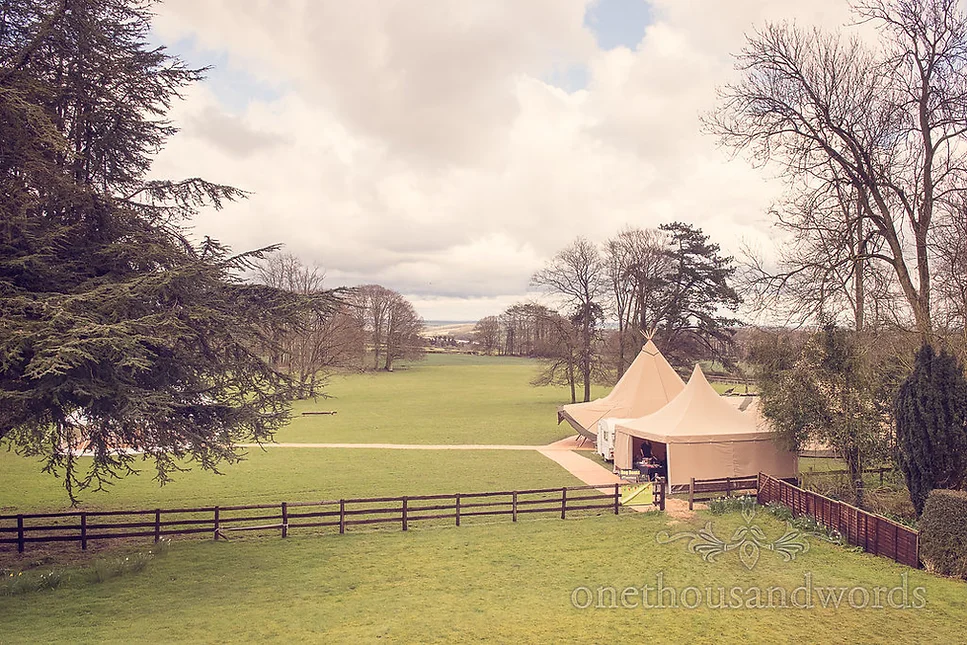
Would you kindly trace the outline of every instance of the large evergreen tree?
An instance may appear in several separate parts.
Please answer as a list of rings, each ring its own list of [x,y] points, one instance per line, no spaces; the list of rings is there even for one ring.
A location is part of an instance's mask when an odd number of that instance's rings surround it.
[[[962,489],[967,483],[967,381],[961,367],[953,356],[944,351],[938,355],[931,345],[924,345],[917,354],[913,371],[900,387],[895,404],[897,443],[899,462],[905,475],[912,500],[918,514],[922,511],[928,495],[935,488]]]
[[[731,256],[722,257],[719,245],[711,242],[701,229],[685,223],[674,222],[658,227],[668,236],[666,249],[667,269],[657,294],[655,312],[656,341],[673,364],[684,365],[717,353],[722,360],[728,360],[726,353],[717,350],[731,345],[732,329],[738,323],[737,319],[722,315],[723,311],[736,311],[742,301],[730,283],[736,269]]]
[[[260,251],[235,256],[211,238],[195,244],[186,236],[185,223],[199,207],[243,197],[241,190],[196,179],[174,182],[147,179],[153,157],[176,128],[164,117],[172,100],[205,71],[190,69],[163,49],[147,45],[151,4],[133,0],[3,0],[0,9],[0,336],[0,442],[27,454],[44,456],[48,471],[63,475],[69,493],[129,471],[136,459],[119,448],[136,449],[153,459],[161,483],[187,459],[209,469],[240,456],[234,445],[241,440],[265,441],[286,419],[294,385],[265,362],[258,350],[272,344],[274,326],[292,327],[307,308],[326,309],[333,305],[331,294],[304,296],[244,282],[237,276]],[[82,446],[94,452],[93,465],[79,473],[75,456]]]

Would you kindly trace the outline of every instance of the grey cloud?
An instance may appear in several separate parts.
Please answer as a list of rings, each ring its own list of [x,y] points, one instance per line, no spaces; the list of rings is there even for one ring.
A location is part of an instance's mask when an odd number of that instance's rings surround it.
[[[233,65],[282,79],[287,94],[275,101],[254,100],[240,116],[223,115],[219,99],[203,86],[173,118],[185,127],[157,160],[158,176],[203,176],[251,190],[252,198],[218,212],[204,212],[195,223],[198,234],[210,234],[241,250],[281,241],[306,261],[324,266],[329,285],[377,282],[440,306],[461,301],[497,306],[527,292],[530,275],[543,261],[579,234],[601,242],[626,225],[652,226],[679,218],[699,225],[730,254],[738,253],[742,239],[771,246],[770,232],[758,224],[778,186],[739,159],[730,162],[699,129],[697,114],[710,106],[713,87],[725,81],[740,34],[767,15],[805,13],[805,18],[839,0],[819,0],[818,6],[750,0],[720,3],[653,0],[656,25],[635,51],[596,52],[582,22],[585,0],[467,0],[246,2],[242,0],[168,0],[159,7],[162,39],[194,36],[202,47],[226,51]],[[585,56],[591,78],[586,90],[570,94],[540,82],[550,63]]]
[[[224,112],[210,105],[201,113],[193,116],[186,129],[192,134],[210,142],[216,147],[232,155],[247,156],[271,147],[283,145],[287,142],[286,138],[277,134],[252,129],[240,118]]]

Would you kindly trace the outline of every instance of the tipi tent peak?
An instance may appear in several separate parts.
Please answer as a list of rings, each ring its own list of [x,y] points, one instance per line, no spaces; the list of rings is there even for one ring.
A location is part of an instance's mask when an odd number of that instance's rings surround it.
[[[637,356],[607,396],[589,402],[566,405],[558,409],[558,423],[567,420],[578,433],[596,440],[598,421],[608,418],[635,418],[655,412],[677,396],[685,387],[684,382],[649,338]]]

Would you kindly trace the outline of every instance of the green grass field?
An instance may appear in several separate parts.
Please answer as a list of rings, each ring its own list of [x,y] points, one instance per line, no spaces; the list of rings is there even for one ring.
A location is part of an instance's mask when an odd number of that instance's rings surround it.
[[[565,520],[528,517],[516,524],[479,518],[460,528],[422,525],[406,533],[395,530],[317,536],[298,528],[284,541],[277,534],[239,535],[228,542],[188,539],[174,542],[166,556],[150,560],[146,569],[96,584],[91,575],[98,565],[151,547],[150,543],[112,546],[100,542],[83,556],[75,544],[0,553],[0,568],[34,577],[53,569],[67,574],[58,588],[0,597],[0,642],[305,642],[646,642],[879,643],[885,639],[922,643],[960,642],[967,615],[967,587],[961,582],[943,579],[813,539],[809,551],[790,563],[766,550],[751,572],[730,552],[711,564],[685,549],[685,543],[657,544],[658,531],[696,530],[709,520],[718,536],[728,540],[742,524],[741,516],[712,516],[703,511],[690,524],[658,514],[623,513]],[[555,426],[555,409],[564,399],[564,390],[529,387],[535,364],[517,359],[439,355],[394,373],[341,376],[332,380],[331,399],[296,404],[298,409],[338,409],[333,417],[299,417],[277,437],[284,442],[494,443],[545,444],[570,434],[569,428]],[[463,492],[579,484],[570,474],[535,451],[276,448],[250,450],[250,458],[218,476],[202,472],[180,473],[174,483],[159,489],[149,472],[123,480],[107,493],[85,493],[84,508],[122,508],[290,501],[306,499]],[[780,587],[792,592],[809,573],[814,585],[893,589],[908,575],[909,589],[924,586],[926,605],[921,608],[720,609],[573,607],[572,590],[653,586],[660,572],[667,587]],[[36,462],[0,451],[0,505],[5,511],[63,509],[67,501],[58,481],[40,473]],[[755,518],[769,540],[782,535],[783,527],[769,516]]]
[[[335,376],[327,390],[333,398],[296,402],[293,422],[277,434],[277,441],[304,443],[375,443],[543,445],[572,434],[568,425],[556,426],[556,407],[567,399],[562,388],[536,388],[529,385],[537,364],[525,359],[432,354],[426,360],[389,373],[372,373]],[[141,475],[118,482],[105,492],[83,492],[82,508],[149,508],[190,504],[206,505],[268,501],[481,491],[496,489],[573,485],[579,483],[559,466],[535,452],[505,451],[403,451],[269,447],[264,451],[249,448],[247,460],[223,468],[224,476],[198,470],[174,474],[175,481],[161,489],[154,480],[151,463],[143,464]],[[39,462],[0,449],[0,512],[57,510],[69,503],[59,480],[40,472]],[[302,410],[338,410],[333,416],[300,416]]]
[[[569,426],[556,426],[556,407],[570,400],[564,388],[534,387],[529,384],[536,371],[536,362],[527,359],[445,354],[429,354],[424,362],[410,364],[392,373],[368,373],[332,377],[325,390],[331,398],[298,402],[294,407],[294,420],[276,436],[279,442],[469,444],[546,444],[572,434]],[[301,416],[302,411],[337,411],[335,415]],[[595,388],[593,396],[603,396],[607,388]]]
[[[710,563],[687,551],[683,542],[657,544],[656,533],[697,527],[711,519],[713,532],[726,538],[743,523],[741,517],[701,515],[691,526],[651,513],[564,520],[551,519],[461,527],[321,537],[253,538],[230,542],[178,542],[143,571],[95,585],[80,568],[59,588],[0,598],[0,639],[4,642],[90,643],[167,642],[539,642],[800,643],[963,642],[963,626],[967,620],[967,587],[961,582],[943,579],[812,539],[809,551],[789,563],[772,552],[763,552],[754,570],[746,570],[733,551]],[[586,610],[574,607],[571,600],[575,588],[599,589],[656,586],[658,574],[680,596],[685,587],[712,588],[712,605],[718,605],[718,588],[741,588],[744,599],[758,587],[765,605],[769,587],[783,587],[789,594],[810,576],[812,587],[895,588],[906,574],[911,601],[914,587],[924,587],[925,606],[917,609],[867,608],[851,608],[844,599],[839,609],[820,607],[821,599],[814,595],[814,608],[641,608],[622,608],[620,595],[613,608],[608,590]],[[770,540],[782,534],[783,526],[761,513],[754,521]],[[585,605],[587,594],[579,590],[576,603]],[[653,591],[648,603],[658,605]]]
[[[223,505],[385,496],[416,495],[578,485],[582,484],[558,465],[534,451],[443,451],[364,449],[304,449],[275,447],[264,451],[252,450],[250,458],[234,466],[227,466],[221,476],[198,470],[177,474],[174,483],[159,487],[148,470],[137,477],[128,477],[105,492],[87,492],[82,495],[81,510]],[[0,513],[63,509],[68,502],[59,480],[39,473],[35,463],[8,453],[0,453]]]

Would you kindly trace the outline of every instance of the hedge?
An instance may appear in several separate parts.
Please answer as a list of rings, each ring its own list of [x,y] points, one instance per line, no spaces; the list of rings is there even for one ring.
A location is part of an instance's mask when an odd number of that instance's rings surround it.
[[[954,576],[967,579],[967,492],[951,490],[935,489],[928,495],[919,523],[920,535],[920,557],[928,569],[944,575]]]

